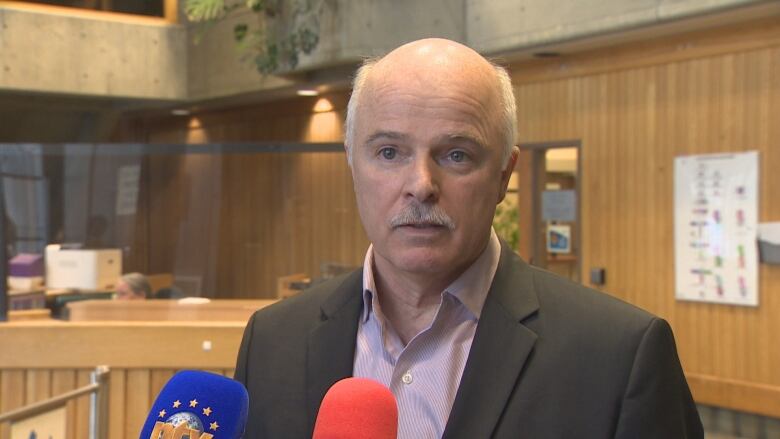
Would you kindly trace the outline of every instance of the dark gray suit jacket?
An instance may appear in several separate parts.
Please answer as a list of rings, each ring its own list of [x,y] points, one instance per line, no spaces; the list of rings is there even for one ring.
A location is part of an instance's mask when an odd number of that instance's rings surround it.
[[[498,269],[485,303],[459,389],[443,437],[450,439],[515,438],[586,438],[657,439],[703,438],[702,426],[680,365],[671,329],[666,322],[628,304],[530,266],[503,245]],[[238,357],[235,378],[245,384],[250,394],[250,410],[245,439],[311,438],[319,404],[329,387],[338,380],[352,375],[356,336],[362,305],[362,275],[357,271],[257,312],[248,323]]]

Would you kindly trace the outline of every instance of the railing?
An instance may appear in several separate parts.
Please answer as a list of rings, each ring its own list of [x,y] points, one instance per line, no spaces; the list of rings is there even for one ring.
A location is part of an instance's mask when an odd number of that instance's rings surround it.
[[[98,366],[90,375],[90,384],[55,397],[28,405],[5,413],[0,414],[0,424],[22,420],[34,416],[62,407],[70,400],[89,394],[90,398],[89,425],[89,439],[101,439],[107,437],[108,390],[108,378],[110,371],[107,366]]]
[[[167,15],[171,8],[168,4],[173,0],[148,0],[143,2],[136,0],[92,0],[88,1],[80,0],[13,0],[0,2],[6,6],[10,5],[19,8],[30,10],[69,12],[77,14],[88,14],[99,17],[97,14],[116,13],[144,18],[150,17],[167,19],[172,18]],[[174,22],[177,20],[169,20]]]

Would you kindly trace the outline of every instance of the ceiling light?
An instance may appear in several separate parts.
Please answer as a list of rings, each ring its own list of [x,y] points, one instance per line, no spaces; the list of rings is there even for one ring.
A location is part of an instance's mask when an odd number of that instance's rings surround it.
[[[315,104],[313,111],[316,113],[321,113],[326,112],[333,111],[334,108],[332,104],[328,99],[324,98],[320,98]]]

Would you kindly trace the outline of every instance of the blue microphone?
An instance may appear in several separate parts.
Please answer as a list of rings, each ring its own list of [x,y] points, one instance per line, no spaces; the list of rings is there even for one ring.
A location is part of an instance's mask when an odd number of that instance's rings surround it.
[[[141,431],[140,439],[170,439],[187,437],[191,439],[240,439],[244,432],[248,410],[248,393],[241,383],[217,374],[200,371],[185,370],[177,373],[164,386],[154,403]]]

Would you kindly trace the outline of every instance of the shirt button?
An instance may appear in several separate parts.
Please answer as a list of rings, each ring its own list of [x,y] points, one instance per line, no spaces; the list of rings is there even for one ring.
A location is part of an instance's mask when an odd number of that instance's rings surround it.
[[[411,371],[407,371],[402,377],[401,379],[403,383],[408,385],[412,383],[413,381],[413,377],[411,373]]]

